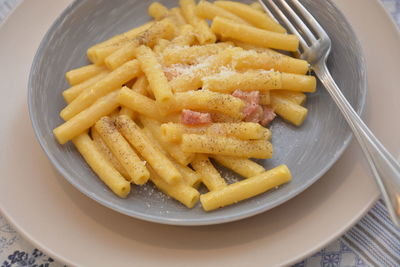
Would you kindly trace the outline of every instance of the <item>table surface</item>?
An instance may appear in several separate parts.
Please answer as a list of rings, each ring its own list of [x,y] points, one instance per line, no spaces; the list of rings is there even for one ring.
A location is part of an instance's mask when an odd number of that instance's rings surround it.
[[[297,267],[315,266],[334,267],[338,266],[347,267],[382,266],[400,266],[400,230],[396,229],[390,221],[385,207],[382,201],[378,201],[374,207],[351,229],[338,239],[332,242],[322,250],[310,257],[294,265]],[[23,266],[49,266],[54,267],[63,265],[55,261],[34,247],[26,240],[21,237],[8,223],[4,217],[0,214],[0,267]],[[380,0],[393,18],[395,23],[400,27],[400,0]],[[0,22],[4,19],[21,0],[0,0]]]

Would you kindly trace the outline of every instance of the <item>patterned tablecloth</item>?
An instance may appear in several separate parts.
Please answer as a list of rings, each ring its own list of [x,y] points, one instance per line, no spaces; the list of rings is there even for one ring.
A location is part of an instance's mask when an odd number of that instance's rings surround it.
[[[382,201],[378,201],[374,207],[350,230],[342,236],[314,255],[294,265],[296,267],[313,267],[317,266],[330,267],[353,267],[376,266],[400,266],[400,231],[394,227],[389,218],[385,207]],[[34,247],[26,240],[21,237],[8,223],[4,217],[0,213],[0,261],[1,267],[21,266],[42,267],[50,266],[52,267],[63,266]],[[380,0],[384,5],[397,24],[400,28],[400,0]],[[0,0],[0,22],[4,19],[20,0]]]

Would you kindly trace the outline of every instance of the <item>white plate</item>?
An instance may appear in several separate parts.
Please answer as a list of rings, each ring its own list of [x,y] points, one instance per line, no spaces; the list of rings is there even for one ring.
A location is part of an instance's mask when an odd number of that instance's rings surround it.
[[[309,189],[297,197],[273,210],[251,218],[230,224],[202,227],[183,227],[160,225],[137,220],[110,210],[84,196],[57,174],[36,141],[29,121],[26,100],[27,77],[35,51],[44,34],[56,17],[68,4],[70,0],[37,0],[23,2],[4,24],[0,31],[0,79],[1,83],[0,98],[0,117],[2,124],[0,135],[1,158],[0,165],[3,177],[0,181],[0,210],[20,232],[37,246],[53,257],[69,265],[92,266],[203,266],[210,262],[216,266],[271,266],[291,264],[314,252],[339,235],[359,219],[378,197],[378,192],[357,145],[353,143],[329,172]],[[400,38],[396,29],[378,2],[359,0],[337,0],[337,4],[353,25],[362,43],[369,73],[369,92],[364,119],[393,154],[398,155],[400,151],[400,141],[395,135],[400,129],[396,121],[400,114],[398,82],[398,63],[400,59]]]

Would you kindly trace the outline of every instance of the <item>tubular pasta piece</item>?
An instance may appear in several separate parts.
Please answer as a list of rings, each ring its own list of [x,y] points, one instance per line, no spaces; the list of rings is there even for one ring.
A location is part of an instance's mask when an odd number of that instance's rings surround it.
[[[261,70],[250,70],[243,73],[232,71],[221,72],[217,74],[203,78],[203,89],[223,93],[232,93],[238,88],[243,91],[252,91],[257,90],[262,92],[269,90],[283,89],[292,91],[305,92],[315,92],[316,88],[316,80],[314,76],[285,73]]]
[[[189,47],[176,47],[165,50],[163,56],[163,63],[168,66],[168,65],[177,64],[177,63],[182,64],[191,64],[198,63],[202,59],[217,54],[227,48],[232,46],[230,43],[222,42],[221,43],[202,45],[193,46]]]
[[[279,166],[250,178],[229,185],[221,189],[209,192],[200,196],[200,201],[204,210],[209,211],[235,203],[254,196],[258,195],[278,186],[288,182],[291,180],[291,174],[286,165],[281,165]]]
[[[204,18],[211,20],[215,18],[214,17],[218,16],[226,18],[236,22],[248,25],[251,25],[248,22],[236,15],[220,7],[206,1],[201,0],[199,3],[196,7],[196,13],[199,17]]]
[[[171,142],[180,142],[183,134],[203,134],[235,137],[243,140],[256,139],[260,139],[264,137],[264,132],[269,130],[261,126],[260,124],[251,122],[240,122],[236,123],[212,123],[208,125],[200,126],[187,126],[180,123],[166,123],[161,125],[161,131],[163,138]]]
[[[97,45],[90,47],[87,51],[87,55],[90,61],[98,65],[104,64],[105,58],[120,48],[133,39],[139,34],[145,31],[151,27],[154,23],[154,20],[147,23],[138,27],[134,28],[129,31],[113,37]]]
[[[155,185],[159,189],[171,197],[177,200],[183,204],[189,208],[193,208],[198,201],[200,195],[198,191],[192,187],[182,182],[177,183],[172,185],[166,182],[150,167],[149,170],[151,174],[150,179]]]
[[[175,93],[176,104],[173,110],[180,111],[178,110],[187,109],[203,111],[210,111],[219,112],[230,116],[235,118],[239,118],[243,117],[242,110],[244,106],[244,102],[238,98],[228,94],[223,94],[206,90],[199,90],[197,91],[191,91],[180,93]]]
[[[251,44],[259,46],[289,51],[297,51],[299,43],[297,36],[291,34],[287,34],[272,32],[266,30],[260,29],[231,21],[227,19],[219,17],[215,17],[211,26],[211,29],[217,34],[227,37],[235,39],[242,42]]]
[[[118,160],[113,154],[94,127],[92,127],[91,130],[91,136],[96,147],[99,151],[112,165],[116,170],[128,180],[130,180],[129,175],[127,172]]]
[[[225,181],[218,172],[210,161],[205,155],[197,154],[195,158],[191,163],[191,165],[200,175],[201,176],[201,180],[205,185],[209,191],[212,191],[220,189],[227,186],[227,184]]]
[[[172,39],[175,34],[175,29],[176,27],[173,23],[168,17],[164,19],[156,22],[150,28],[143,32],[138,35],[133,39],[108,56],[104,61],[106,66],[111,70],[115,69],[123,64],[128,61],[134,59],[135,55],[135,51],[138,46],[142,45],[146,45],[152,47],[156,44],[159,39]]]
[[[231,12],[259,28],[275,32],[282,33],[286,32],[285,28],[280,25],[276,22],[264,12],[255,9],[245,4],[236,2],[228,1],[215,1],[214,4],[219,7],[223,8]]]
[[[183,151],[187,152],[198,153],[212,154],[232,156],[248,158],[264,158],[264,159],[272,157],[272,145],[269,141],[265,140],[242,140],[234,138],[229,137],[213,136],[209,135],[187,134],[183,134],[181,147]]]
[[[271,104],[270,104],[276,114],[277,114],[284,119],[288,121],[297,126],[300,126],[304,121],[307,115],[308,111],[307,109],[301,106],[286,98],[282,97],[278,95],[271,95]]]
[[[230,169],[244,177],[249,178],[259,174],[265,171],[264,167],[251,160],[246,158],[242,158],[226,156],[216,155],[212,155],[212,159],[213,158],[219,163],[229,169]]]
[[[103,71],[96,75],[83,82],[71,87],[70,88],[63,91],[63,96],[65,100],[68,104],[71,102],[77,97],[87,88],[93,85],[97,82],[105,77],[109,72],[107,71]]]
[[[126,87],[123,87],[120,92],[117,99],[120,104],[138,113],[146,116],[151,118],[158,119],[162,116],[159,111],[158,107],[156,105],[155,101]]]
[[[96,121],[100,119],[100,118],[109,114],[119,106],[117,99],[119,93],[119,89],[114,91],[98,99],[95,103],[72,118],[66,122],[65,122],[53,130],[54,135],[56,136],[57,140],[60,144],[64,144],[73,138],[77,136],[85,131],[95,124]]]
[[[195,9],[196,9],[196,5],[194,0],[180,0],[179,2],[183,17],[185,18],[185,20],[195,28],[197,39],[198,39],[200,44],[215,43],[216,39],[216,38],[215,34],[211,30],[207,23],[204,19],[200,19],[196,14]]]
[[[65,75],[67,80],[71,86],[77,85],[78,84],[96,75],[105,70],[104,66],[99,66],[91,64],[92,65],[87,65],[79,68],[68,71]]]
[[[161,127],[161,123],[153,119],[148,118],[144,116],[140,116],[140,121],[150,132],[151,130],[152,135],[166,152],[180,164],[184,165],[185,166],[189,164],[193,159],[195,155],[192,153],[187,153],[182,151],[179,144],[173,143],[167,141],[162,137],[161,130],[160,125]]]
[[[150,141],[140,128],[135,122],[128,117],[124,115],[119,115],[115,121],[116,127],[129,142],[136,150],[150,165],[160,177],[168,183],[173,184],[179,182],[182,178],[181,174],[167,157],[153,144]]]
[[[150,175],[144,163],[138,156],[121,134],[117,130],[112,120],[108,117],[103,117],[98,121],[96,122],[95,127],[96,130],[101,136],[104,141],[124,168],[129,174],[130,181],[132,181],[136,184],[141,185],[145,184],[149,178]]]
[[[160,64],[157,60],[155,53],[148,47],[144,46],[141,46],[136,49],[135,53],[137,58],[140,63],[141,68],[143,72],[144,72],[149,83],[149,85],[155,97],[157,103],[159,107],[164,107],[168,108],[169,105],[173,105],[174,99],[171,88],[165,75]]]
[[[109,73],[104,77],[93,85],[87,88],[76,98],[69,104],[60,112],[60,116],[65,120],[69,120],[88,107],[93,104],[96,100],[112,91],[119,88],[124,84],[139,75],[141,71],[137,60],[133,60],[126,63],[117,69]]]
[[[88,135],[87,133],[82,133],[74,138],[72,141],[76,147],[87,163],[91,168],[106,185],[118,196],[124,199],[129,193],[131,188],[129,182],[124,179],[118,171],[113,168],[113,167],[103,156],[97,149],[95,145]]]

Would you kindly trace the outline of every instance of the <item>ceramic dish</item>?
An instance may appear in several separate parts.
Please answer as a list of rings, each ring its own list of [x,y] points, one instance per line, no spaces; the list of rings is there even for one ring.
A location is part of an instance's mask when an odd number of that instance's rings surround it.
[[[0,99],[0,119],[3,127],[0,133],[0,167],[2,174],[0,181],[0,211],[20,233],[42,251],[68,266],[194,266],[209,266],[211,261],[214,266],[284,266],[295,263],[325,246],[330,241],[337,238],[363,215],[380,195],[357,144],[352,143],[332,168],[319,180],[301,194],[274,209],[241,221],[220,225],[196,227],[180,227],[149,223],[126,216],[105,207],[85,196],[62,177],[53,167],[35,139],[28,114],[26,88],[31,63],[40,41],[58,15],[70,4],[71,0],[38,0],[34,1],[24,1],[0,28],[0,78],[1,82]],[[366,57],[369,90],[364,116],[365,121],[394,155],[400,155],[400,125],[392,120],[400,115],[398,80],[398,63],[400,59],[400,37],[395,26],[378,1],[348,0],[336,0],[337,4],[353,26],[360,41]]]
[[[69,86],[63,78],[66,71],[88,63],[84,56],[87,48],[94,44],[111,36],[148,21],[147,8],[151,1],[119,1],[94,0],[92,1],[77,1],[67,8],[51,27],[43,39],[33,62],[29,83],[29,108],[34,130],[42,147],[55,167],[68,181],[85,194],[106,206],[133,217],[155,222],[182,225],[198,225],[213,224],[237,220],[268,210],[299,194],[324,174],[340,156],[349,143],[351,134],[335,105],[322,86],[318,85],[318,92],[309,96],[306,106],[309,110],[309,115],[305,123],[300,127],[294,127],[282,121],[275,121],[272,125],[274,152],[273,158],[262,162],[266,169],[286,163],[293,174],[293,180],[280,188],[238,204],[208,213],[204,212],[199,203],[194,209],[188,209],[174,200],[167,198],[162,194],[155,191],[152,186],[134,187],[128,199],[121,199],[115,196],[96,176],[87,166],[71,143],[63,146],[59,145],[53,136],[52,129],[63,122],[58,115],[65,104],[60,92]],[[304,1],[304,3],[325,28],[332,40],[332,51],[329,62],[329,67],[335,79],[346,96],[358,112],[363,108],[366,91],[366,81],[365,68],[360,46],[350,25],[338,9],[330,1],[320,0],[318,1]],[[178,1],[160,1],[167,5],[177,5]]]

